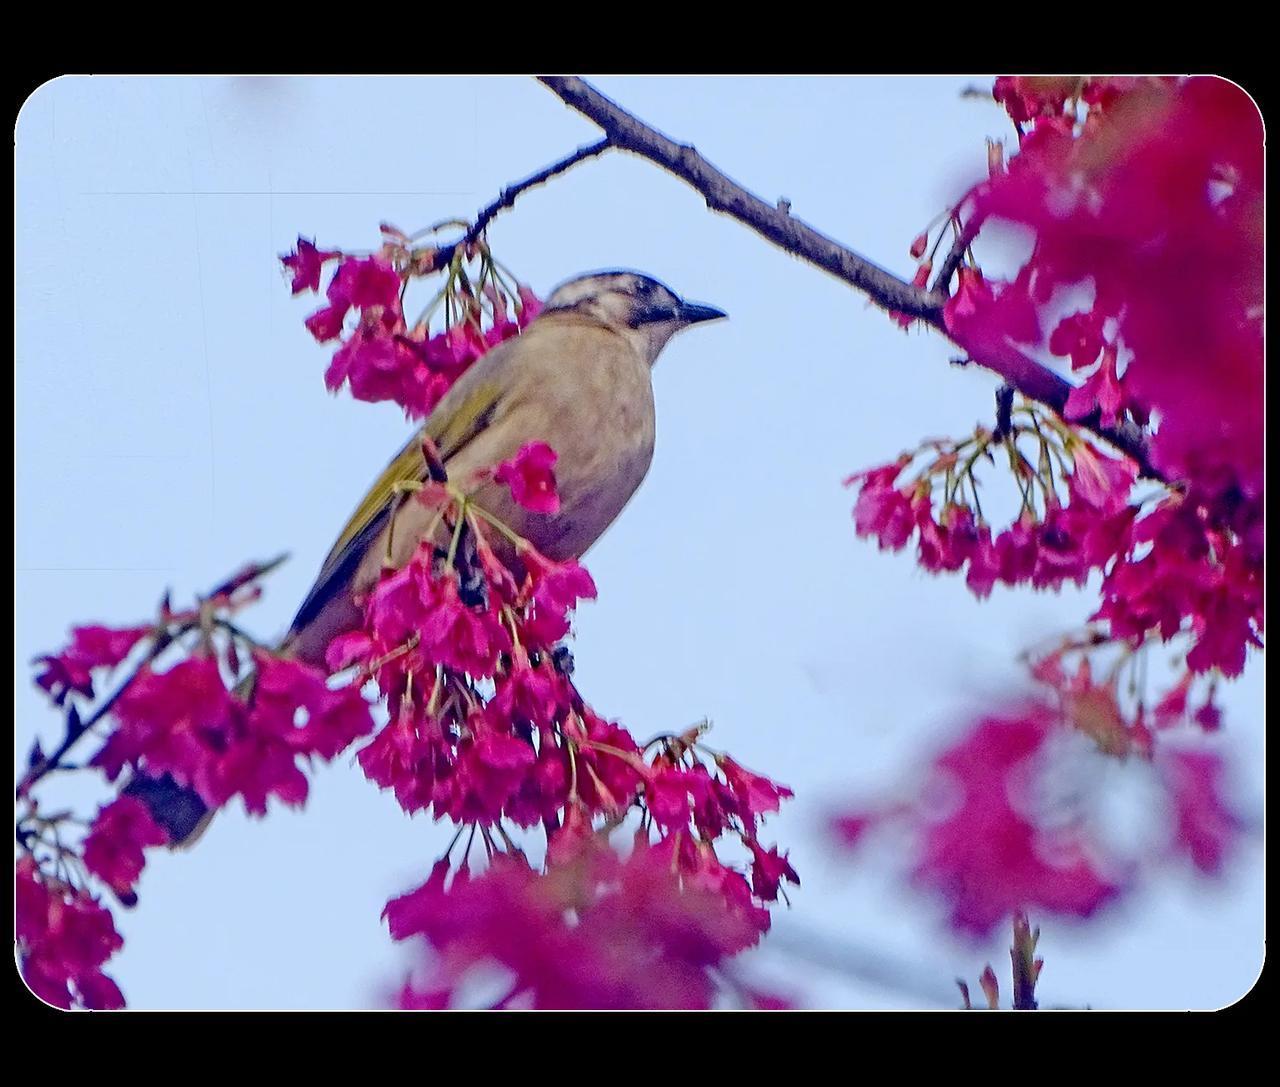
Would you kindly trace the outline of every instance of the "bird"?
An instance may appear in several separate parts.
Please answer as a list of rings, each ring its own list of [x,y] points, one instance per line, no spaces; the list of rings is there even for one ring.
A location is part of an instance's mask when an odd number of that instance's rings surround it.
[[[331,639],[362,624],[362,602],[386,569],[404,567],[432,527],[433,513],[420,503],[401,501],[406,487],[429,478],[423,439],[430,438],[450,479],[463,481],[512,457],[527,443],[544,442],[556,452],[555,473],[560,508],[554,513],[531,512],[515,502],[505,487],[490,478],[471,493],[474,504],[501,520],[554,562],[580,558],[614,522],[648,473],[654,451],[655,419],[652,368],[666,345],[683,329],[727,317],[723,309],[683,299],[656,279],[632,270],[586,272],[557,286],[540,312],[519,335],[496,345],[465,370],[373,484],[339,534],[278,648],[280,654],[321,668]],[[146,803],[175,846],[192,845],[212,817],[194,792],[172,780],[136,777],[123,789]],[[519,557],[496,540],[499,557],[514,567]]]
[[[634,271],[604,271],[579,276],[555,288],[542,311],[519,336],[494,347],[463,374],[382,473],[337,538],[281,645],[282,652],[320,667],[331,638],[360,624],[360,604],[387,565],[397,569],[407,563],[433,520],[433,512],[416,502],[396,502],[402,485],[427,480],[422,438],[431,438],[451,479],[464,481],[475,471],[511,459],[526,442],[545,442],[558,454],[555,471],[561,508],[553,514],[531,512],[516,504],[504,486],[490,480],[472,494],[475,504],[505,522],[551,560],[579,559],[615,520],[647,474],[654,450],[655,418],[651,371],[660,353],[676,332],[727,315],[716,307],[684,300],[654,278]]]

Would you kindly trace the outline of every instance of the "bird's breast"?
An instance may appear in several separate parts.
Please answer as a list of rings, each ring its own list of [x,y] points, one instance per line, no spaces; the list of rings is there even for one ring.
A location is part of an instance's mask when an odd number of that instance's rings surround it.
[[[546,439],[557,452],[556,474],[561,510],[542,521],[536,515],[526,519],[525,527],[531,541],[553,559],[579,558],[612,524],[643,481],[653,458],[655,426],[654,402],[649,367],[629,350],[613,349],[581,357],[579,380],[571,384],[554,434]]]

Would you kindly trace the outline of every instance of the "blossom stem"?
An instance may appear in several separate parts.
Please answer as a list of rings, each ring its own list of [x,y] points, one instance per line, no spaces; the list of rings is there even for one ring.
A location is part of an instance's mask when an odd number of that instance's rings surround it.
[[[507,832],[500,821],[494,824],[494,828],[503,840],[508,853],[515,855],[523,855],[523,851],[514,841]]]
[[[569,797],[572,802],[578,802],[578,776],[576,750],[577,746],[576,742],[565,736],[565,749],[569,758],[571,776]]]
[[[635,768],[647,773],[649,768],[640,758],[633,753],[604,743],[588,739],[579,741],[579,746],[598,750],[618,758]]]
[[[63,739],[54,752],[42,759],[25,774],[16,789],[16,796],[25,797],[32,787],[48,773],[60,768],[61,760],[81,737],[88,732],[113,709],[118,700],[136,679],[143,669],[155,661],[185,630],[174,635],[161,627],[145,660],[141,662],[133,672],[87,720],[80,722],[74,715],[74,706],[68,714],[66,729]]]
[[[386,664],[400,658],[413,650],[418,645],[419,635],[415,633],[406,642],[371,662],[366,667],[371,675]]]
[[[442,665],[436,664],[435,677],[430,695],[427,704],[426,711],[428,715],[434,715],[436,711],[439,695],[442,687],[442,683],[444,675],[444,670]]]
[[[458,229],[466,229],[471,224],[466,220],[455,218],[448,218],[421,230],[409,236],[408,240],[412,242],[438,232],[446,227]]]
[[[448,846],[440,859],[448,859],[466,827],[465,823],[459,825]]]
[[[469,512],[478,516],[495,528],[511,542],[521,547],[528,546],[528,541],[509,527],[498,518],[479,506],[470,505]]]
[[[584,760],[582,764],[592,781],[602,805],[606,807],[615,809],[619,807],[618,801],[596,773],[590,762]]]
[[[445,299],[446,293],[445,288],[441,288],[420,314],[412,327],[429,327],[430,320]]]

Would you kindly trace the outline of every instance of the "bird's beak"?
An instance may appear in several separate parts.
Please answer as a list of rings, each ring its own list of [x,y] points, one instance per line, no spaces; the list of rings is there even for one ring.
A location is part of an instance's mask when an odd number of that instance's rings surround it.
[[[682,301],[677,308],[677,318],[685,324],[691,324],[724,318],[728,315],[722,310],[716,307],[700,303],[688,301]]]

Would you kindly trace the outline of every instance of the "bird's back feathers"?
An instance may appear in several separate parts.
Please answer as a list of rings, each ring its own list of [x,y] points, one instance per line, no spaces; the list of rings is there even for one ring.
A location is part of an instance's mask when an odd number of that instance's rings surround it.
[[[396,505],[409,497],[400,485],[426,480],[427,472],[422,447],[423,435],[431,437],[445,462],[486,426],[493,417],[502,389],[496,382],[472,380],[452,404],[441,403],[420,430],[413,435],[382,472],[344,527],[323,563],[317,578],[300,607],[290,627],[291,637],[313,620],[335,589],[342,590],[349,586],[362,558],[385,527]]]

